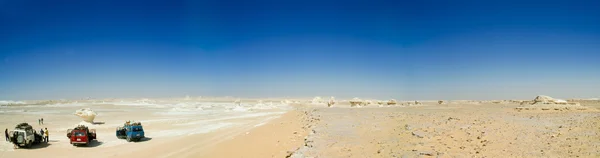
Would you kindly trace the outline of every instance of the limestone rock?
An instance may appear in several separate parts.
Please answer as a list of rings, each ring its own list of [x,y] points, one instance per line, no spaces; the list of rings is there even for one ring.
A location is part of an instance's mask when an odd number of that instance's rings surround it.
[[[75,111],[74,115],[75,115],[83,119],[83,121],[91,123],[93,123],[94,120],[97,115],[97,113],[89,108],[83,108],[85,109],[80,109]]]

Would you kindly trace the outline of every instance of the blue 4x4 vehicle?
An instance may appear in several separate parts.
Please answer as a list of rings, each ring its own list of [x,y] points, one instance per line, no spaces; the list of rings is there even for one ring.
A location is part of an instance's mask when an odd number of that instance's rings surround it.
[[[120,139],[125,139],[129,142],[134,141],[138,141],[145,137],[143,128],[140,122],[133,123],[129,123],[129,121],[122,127],[118,127],[116,131],[116,136]]]

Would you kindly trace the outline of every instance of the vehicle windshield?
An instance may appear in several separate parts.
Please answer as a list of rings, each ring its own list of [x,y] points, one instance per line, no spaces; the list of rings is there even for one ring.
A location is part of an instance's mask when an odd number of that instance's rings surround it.
[[[144,130],[140,127],[136,128],[132,128],[132,131],[137,132],[142,131]]]
[[[83,132],[74,132],[74,135],[77,136],[85,136],[85,133]]]

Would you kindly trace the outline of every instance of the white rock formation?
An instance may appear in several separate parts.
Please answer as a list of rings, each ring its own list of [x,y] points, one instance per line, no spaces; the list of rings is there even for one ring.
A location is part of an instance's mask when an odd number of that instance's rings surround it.
[[[282,104],[290,104],[295,102],[292,101],[287,99],[283,101],[282,100]]]
[[[311,103],[314,104],[319,104],[323,102],[321,97],[318,96],[314,98],[313,99]]]
[[[328,107],[330,107],[334,105],[335,103],[335,98],[332,96],[329,101],[328,103]]]
[[[515,108],[518,110],[530,110],[535,109],[548,110],[552,109],[557,110],[570,110],[574,109],[579,110],[586,110],[589,108],[582,106],[581,105],[581,104],[577,102],[568,102],[565,100],[552,98],[552,97],[542,95],[538,95],[534,100],[530,101],[523,101],[520,105],[531,104],[529,105]]]
[[[549,96],[541,95],[539,95],[533,100],[533,104],[561,104],[565,105],[569,103],[566,100],[553,98]]]
[[[567,104],[567,101],[565,100],[559,99],[555,99],[555,103],[558,104]]]
[[[353,98],[353,99],[349,101],[351,105],[351,107],[354,107],[364,105],[363,101],[361,99],[357,98]]]
[[[25,102],[21,101],[14,101],[10,100],[6,101],[5,100],[1,100],[0,102],[0,106],[5,105],[7,106],[10,105],[25,104]]]
[[[392,99],[388,101],[387,104],[388,105],[396,105],[397,103],[398,102],[394,99]]]
[[[240,106],[241,105],[241,101],[242,100],[238,99],[234,101],[234,104]]]
[[[157,102],[154,100],[152,100],[145,98],[142,99],[134,101],[137,103],[144,104],[153,104]]]
[[[236,111],[240,112],[249,111],[249,109],[241,106],[236,106],[233,108],[229,110],[232,111]]]
[[[533,104],[541,103],[543,104],[547,104],[554,103],[555,101],[555,99],[551,97],[543,95],[539,95],[533,100]]]
[[[414,104],[417,105],[422,105],[422,103],[418,101],[415,101]]]
[[[89,108],[83,108],[85,109],[80,109],[75,111],[74,115],[75,115],[83,119],[83,121],[91,123],[93,123],[94,120],[97,115],[97,113]]]

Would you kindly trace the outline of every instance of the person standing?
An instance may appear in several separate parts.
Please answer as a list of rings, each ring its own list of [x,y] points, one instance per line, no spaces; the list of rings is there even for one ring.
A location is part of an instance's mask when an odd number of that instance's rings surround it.
[[[40,134],[42,137],[42,141],[46,142],[44,135],[44,133],[45,133],[43,128],[41,129],[40,130]]]
[[[44,133],[45,141],[48,142],[49,142],[49,133],[47,129],[48,128],[45,128]]]
[[[6,141],[10,141],[9,138],[8,129],[6,129],[5,132],[5,137]]]
[[[41,119],[38,119],[38,125],[41,125]]]
[[[41,119],[41,123],[43,126],[44,122],[44,119],[42,117]]]

